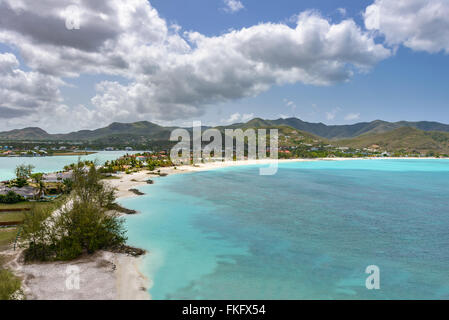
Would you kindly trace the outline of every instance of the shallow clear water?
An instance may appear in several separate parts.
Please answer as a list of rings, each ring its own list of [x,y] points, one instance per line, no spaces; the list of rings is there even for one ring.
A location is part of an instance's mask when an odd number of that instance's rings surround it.
[[[17,165],[24,164],[31,164],[35,166],[34,172],[41,172],[46,173],[60,171],[67,165],[78,162],[79,156],[52,156],[50,157],[0,157],[0,181],[6,180],[14,178],[15,174],[14,171]],[[117,159],[127,153],[131,154],[134,152],[116,151],[107,152],[105,151],[101,151],[87,156],[81,156],[81,160],[90,160],[92,161],[97,160],[99,164],[103,164],[104,162]]]
[[[141,270],[155,282],[149,293],[156,299],[384,299],[449,299],[449,214],[447,193],[449,189],[449,160],[358,160],[354,161],[325,161],[281,164],[276,176],[258,176],[258,166],[243,166],[189,174],[175,175],[157,179],[156,184],[140,188],[147,196],[121,200],[123,205],[140,211],[141,215],[127,216],[129,243],[149,250]],[[370,265],[377,265],[380,269],[380,290],[367,290],[365,268]]]

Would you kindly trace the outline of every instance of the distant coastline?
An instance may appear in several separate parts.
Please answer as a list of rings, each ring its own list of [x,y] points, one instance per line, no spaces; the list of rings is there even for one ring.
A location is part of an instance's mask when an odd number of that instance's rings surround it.
[[[25,158],[44,157],[64,156],[85,156],[98,153],[95,151],[87,151],[85,152],[70,152],[54,153],[43,155],[36,155],[30,154],[32,155],[24,154],[14,154],[8,155],[0,154],[0,157],[9,158]]]

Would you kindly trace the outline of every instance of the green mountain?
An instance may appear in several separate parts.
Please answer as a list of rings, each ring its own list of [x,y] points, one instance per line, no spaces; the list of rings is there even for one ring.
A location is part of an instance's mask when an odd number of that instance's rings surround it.
[[[140,138],[155,140],[168,140],[171,132],[175,128],[169,127],[163,127],[153,123],[145,121],[140,122],[130,123],[113,123],[107,127],[94,130],[83,130],[66,134],[50,134],[39,128],[26,128],[18,130],[14,130],[5,132],[0,132],[0,140],[19,141],[28,140],[32,140],[36,141],[41,140],[76,141],[94,141],[101,140],[108,141],[137,140]]]
[[[297,118],[291,118],[272,120],[265,120],[260,118],[256,118],[246,123],[238,123],[226,126],[226,128],[243,128],[241,129],[251,128],[285,126],[288,126],[304,132],[307,132],[326,139],[338,139],[351,138],[366,134],[376,134],[391,131],[403,127],[409,127],[419,129],[425,131],[436,131],[449,132],[449,125],[436,122],[430,122],[426,121],[418,122],[410,122],[404,121],[392,123],[380,120],[376,120],[371,122],[364,122],[351,125],[326,125],[322,123],[312,123],[303,121]],[[221,129],[225,127],[217,127]]]
[[[339,139],[356,137],[365,134],[371,134],[387,132],[403,127],[410,127],[426,131],[438,131],[449,132],[449,125],[436,122],[420,121],[422,122],[410,122],[404,121],[392,123],[380,120],[376,120],[371,122],[364,122],[351,125],[327,125],[320,123],[309,123],[296,118],[289,118],[283,119],[272,120],[271,123],[277,125],[287,125],[303,131],[315,134],[315,135],[330,139]]]
[[[230,125],[214,127],[222,132],[226,129],[240,129],[244,130],[251,129],[267,129],[267,134],[269,134],[269,129],[278,129],[279,134],[282,136],[293,136],[291,137],[300,136],[307,140],[327,140],[316,135],[296,128],[287,124],[276,124],[271,120],[264,120],[260,118],[256,118],[245,123],[238,123]]]
[[[11,130],[11,131],[4,132],[0,132],[0,140],[7,140],[16,141],[33,139],[38,140],[51,140],[53,136],[49,134],[45,131],[39,128],[35,127],[30,127],[28,128]]]
[[[365,134],[355,138],[340,140],[332,143],[340,146],[344,146],[356,148],[369,148],[377,145],[379,150],[394,151],[403,150],[409,152],[425,153],[431,151],[443,154],[449,154],[449,132],[433,131],[425,131],[411,127],[406,126],[401,128],[395,129],[391,131],[375,134],[371,133]]]
[[[386,144],[390,138],[389,146],[402,147],[416,147],[421,150],[444,148],[444,132],[449,133],[449,125],[436,122],[411,122],[403,121],[394,123],[379,120],[348,125],[327,125],[320,123],[309,123],[296,118],[292,118],[272,120],[265,120],[257,117],[246,123],[239,123],[216,127],[223,132],[225,128],[233,129],[264,128],[278,128],[283,136],[287,136],[288,144],[298,142],[297,135],[306,140],[319,140],[325,142],[329,139],[336,140],[356,146],[365,144],[381,138]],[[85,130],[64,134],[50,134],[39,128],[29,128],[0,132],[0,141],[88,141],[104,145],[109,144],[137,144],[146,145],[163,141],[168,141],[171,133],[176,127],[165,127],[146,121],[131,123],[113,123],[106,127],[94,130]]]
[[[128,123],[118,123],[116,122],[106,127],[95,130],[86,130],[60,135],[56,135],[57,139],[64,140],[88,140],[90,141],[107,138],[113,136],[127,135],[128,136],[139,136],[150,137],[156,140],[168,140],[171,132],[173,128],[160,126],[156,124],[146,121],[140,121],[142,122]]]

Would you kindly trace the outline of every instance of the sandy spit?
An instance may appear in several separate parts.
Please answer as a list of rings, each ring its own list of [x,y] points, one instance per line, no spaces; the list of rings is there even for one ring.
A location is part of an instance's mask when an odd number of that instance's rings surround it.
[[[137,270],[142,258],[136,258],[123,254],[100,251],[92,255],[86,255],[73,261],[63,262],[36,263],[26,264],[21,261],[20,253],[9,251],[2,254],[15,256],[8,266],[17,275],[22,278],[22,288],[27,300],[145,300],[150,299],[146,285],[148,280]]]

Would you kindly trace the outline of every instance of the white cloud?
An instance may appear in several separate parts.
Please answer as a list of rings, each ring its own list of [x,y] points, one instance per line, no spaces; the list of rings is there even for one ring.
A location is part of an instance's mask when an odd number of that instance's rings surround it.
[[[344,8],[337,8],[338,13],[343,17],[345,17],[347,13],[347,10]]]
[[[338,107],[336,108],[335,108],[330,111],[325,113],[326,117],[327,120],[331,121],[335,119],[337,115],[341,110],[342,109]]]
[[[293,101],[290,101],[286,99],[284,99],[284,102],[286,106],[292,109],[293,112],[295,110],[297,106],[296,105]]]
[[[125,101],[130,115],[137,113],[151,114],[154,119],[170,120],[201,115],[209,105],[245,97],[255,96],[276,84],[294,83],[299,82],[315,85],[327,85],[349,80],[357,68],[365,70],[391,54],[388,50],[377,44],[367,35],[362,33],[352,20],[348,20],[333,26],[326,20],[315,14],[308,12],[300,16],[296,30],[281,24],[261,24],[253,27],[231,32],[217,37],[207,37],[195,32],[186,34],[193,47],[187,52],[182,54],[167,52],[165,58],[159,61],[159,67],[147,74],[138,74],[135,82],[127,86],[116,84],[104,84],[98,94],[92,101],[100,111],[104,102],[107,109],[121,109]]]
[[[237,0],[224,0],[224,2],[226,6],[225,11],[232,13],[234,13],[244,9],[244,6],[241,1]]]
[[[37,72],[26,72],[19,69],[19,62],[14,54],[8,53],[0,54],[0,77],[1,81],[0,92],[0,118],[9,119],[26,116],[38,109],[45,111],[50,112],[53,107],[62,101],[59,88],[60,86],[65,85],[63,81],[57,78],[50,76],[41,74]]]
[[[237,113],[232,114],[228,119],[222,120],[222,122],[227,123],[228,123],[247,122],[252,119],[254,118],[254,113],[246,114],[241,114],[237,112]]]
[[[170,26],[146,0],[114,0],[106,2],[79,0],[77,4],[81,12],[80,30],[66,30],[63,13],[72,0],[43,0],[36,2],[0,0],[0,41],[16,47],[27,66],[32,70],[26,76],[42,79],[35,82],[36,88],[34,93],[37,97],[47,90],[50,101],[29,106],[28,112],[33,121],[54,128],[54,124],[43,121],[48,118],[44,110],[55,109],[54,116],[66,114],[71,111],[87,114],[82,125],[96,127],[115,121],[131,121],[143,119],[154,121],[171,121],[201,116],[207,108],[215,104],[258,95],[275,85],[302,83],[312,85],[329,85],[350,80],[355,72],[369,70],[378,62],[389,57],[392,51],[375,42],[373,36],[361,30],[351,18],[334,24],[315,12],[307,11],[298,15],[296,24],[293,28],[281,23],[264,23],[210,37],[194,32],[179,34],[180,26]],[[103,81],[97,84],[97,93],[91,100],[91,106],[65,106],[57,87],[63,85],[62,77],[77,77],[82,74],[118,75],[126,78],[126,82]],[[15,99],[5,94],[2,104],[11,109],[8,113],[9,117],[21,117],[18,112],[27,107],[25,99]],[[23,122],[25,118],[19,118],[16,123]],[[21,73],[16,64],[16,74]],[[29,95],[26,101],[34,101]],[[6,87],[2,82],[1,89]],[[67,131],[69,125],[64,124]]]
[[[344,119],[348,121],[358,120],[360,117],[360,113],[350,113],[346,115]]]
[[[367,7],[364,14],[365,25],[368,30],[374,30],[385,36],[386,42],[390,45],[398,45],[402,44],[407,47],[417,51],[425,51],[431,53],[436,53],[442,51],[449,53],[449,1],[444,0],[376,0],[373,4]]]
[[[290,109],[292,115],[294,116],[296,111],[297,107],[296,103],[287,99],[284,99],[285,106]]]

